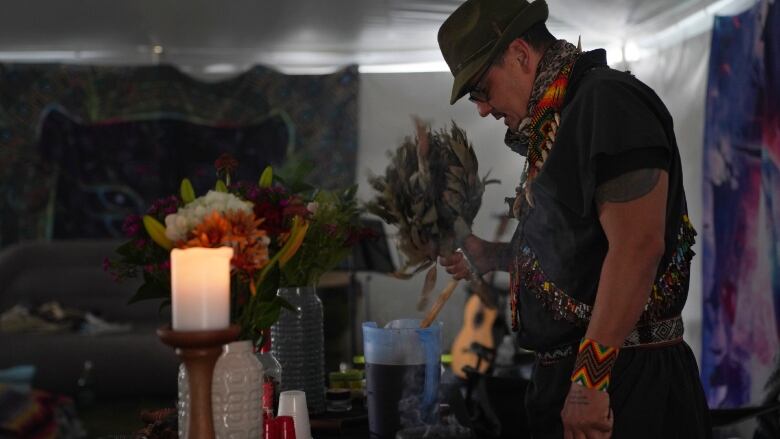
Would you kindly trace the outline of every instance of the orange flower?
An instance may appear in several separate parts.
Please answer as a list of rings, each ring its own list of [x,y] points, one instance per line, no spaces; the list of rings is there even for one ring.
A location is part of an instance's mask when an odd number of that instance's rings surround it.
[[[198,247],[217,247],[224,244],[226,237],[231,233],[231,226],[227,219],[221,216],[217,211],[214,211],[205,217],[202,223],[195,227],[191,233],[193,237],[188,241],[178,245],[183,248]]]
[[[251,278],[254,272],[266,266],[269,259],[268,245],[269,241],[264,230],[258,228],[263,220],[255,218],[254,213],[239,211],[229,211],[223,215],[215,211],[205,217],[202,223],[193,229],[191,240],[179,242],[179,247],[183,248],[198,247],[213,247],[228,246],[234,249],[234,255],[231,263],[235,269],[246,274]]]
[[[266,237],[266,232],[259,228],[264,219],[256,219],[253,212],[235,211],[228,211],[225,215],[226,220],[230,223],[231,227],[230,235],[230,239],[236,242],[244,245],[254,243]]]
[[[269,241],[265,231],[259,228],[263,220],[255,218],[254,214],[241,211],[230,211],[225,215],[232,226],[230,237],[226,243],[234,248],[234,256],[233,263],[236,268],[244,271],[250,274],[264,267],[268,262],[269,258],[268,245]]]

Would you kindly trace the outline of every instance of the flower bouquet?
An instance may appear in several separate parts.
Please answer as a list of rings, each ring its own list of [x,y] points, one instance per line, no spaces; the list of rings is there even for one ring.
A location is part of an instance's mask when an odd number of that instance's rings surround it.
[[[104,266],[117,280],[141,278],[143,282],[129,302],[152,299],[162,299],[162,307],[170,303],[170,249],[175,248],[230,246],[234,251],[231,266],[231,321],[241,325],[241,338],[257,342],[264,331],[278,319],[282,306],[294,310],[286,301],[276,295],[277,289],[284,286],[315,285],[322,274],[334,268],[350,251],[352,244],[368,236],[358,225],[359,215],[355,200],[356,187],[334,192],[318,190],[305,183],[305,176],[312,167],[308,163],[293,161],[276,175],[271,167],[267,167],[257,183],[243,181],[231,183],[231,175],[237,167],[237,161],[224,154],[215,163],[218,178],[215,187],[199,197],[188,179],[182,181],[179,194],[155,201],[144,216],[132,215],[125,220],[123,230],[130,240],[117,248],[115,258],[106,258]]]
[[[447,256],[463,245],[463,241],[471,232],[471,227],[480,207],[485,185],[499,181],[478,176],[478,164],[474,150],[464,131],[453,122],[449,130],[444,129],[434,132],[417,119],[416,123],[417,135],[415,139],[407,138],[390,156],[391,162],[383,176],[369,178],[369,182],[378,193],[367,206],[368,210],[399,229],[398,248],[407,261],[396,276],[406,278],[427,269],[427,274],[418,308],[423,308],[436,282],[436,262],[438,256]],[[440,307],[458,283],[454,282],[444,291],[449,291],[436,306]]]

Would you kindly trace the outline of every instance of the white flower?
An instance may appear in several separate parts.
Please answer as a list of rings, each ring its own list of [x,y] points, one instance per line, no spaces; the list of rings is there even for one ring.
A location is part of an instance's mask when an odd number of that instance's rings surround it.
[[[177,228],[183,230],[187,231],[186,230],[189,226],[188,222],[186,217],[181,216],[177,216],[175,223],[174,223]]]
[[[253,210],[251,202],[241,200],[233,194],[214,191],[209,191],[206,195],[197,198],[183,207],[178,209],[177,213],[166,216],[165,220],[166,230],[165,235],[173,241],[180,241],[186,239],[188,233],[195,227],[202,222],[204,218],[213,212],[224,213],[228,211],[242,211],[250,214]]]
[[[306,207],[308,211],[312,213],[312,214],[316,214],[319,207],[319,203],[315,201],[311,201],[313,202],[309,202]]]

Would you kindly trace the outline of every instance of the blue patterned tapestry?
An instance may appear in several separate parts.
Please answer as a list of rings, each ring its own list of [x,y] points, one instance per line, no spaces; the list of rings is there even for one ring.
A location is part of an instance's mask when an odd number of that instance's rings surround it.
[[[707,93],[704,153],[703,244],[703,325],[702,379],[711,408],[730,408],[756,404],[777,397],[767,384],[771,373],[776,370],[780,332],[780,4],[761,0],[751,9],[737,16],[717,18],[713,29]]]
[[[354,183],[357,146],[357,110],[358,76],[355,65],[329,75],[287,75],[258,66],[234,78],[219,82],[199,82],[170,66],[112,67],[58,65],[0,64],[0,247],[25,239],[117,237],[121,218],[130,213],[141,213],[152,199],[177,192],[180,179],[190,176],[198,192],[204,193],[214,181],[213,162],[221,152],[230,152],[240,160],[239,176],[255,180],[267,164],[279,164],[294,152],[317,163],[310,182],[326,188],[345,187]]]

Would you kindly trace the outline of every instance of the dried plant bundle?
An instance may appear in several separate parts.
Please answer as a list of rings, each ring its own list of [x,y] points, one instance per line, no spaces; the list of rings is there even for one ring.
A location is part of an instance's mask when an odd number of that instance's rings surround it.
[[[438,256],[449,256],[459,247],[470,233],[473,222],[480,208],[485,185],[498,181],[478,176],[478,162],[472,145],[468,140],[466,133],[453,122],[449,128],[433,131],[426,125],[416,119],[416,135],[414,139],[407,137],[397,149],[389,154],[391,161],[383,176],[370,177],[369,182],[377,192],[376,196],[367,206],[369,211],[377,215],[388,223],[398,227],[398,247],[406,262],[396,275],[402,278],[408,278],[428,268],[421,302],[418,307],[424,307],[429,293],[436,284],[436,261]]]

